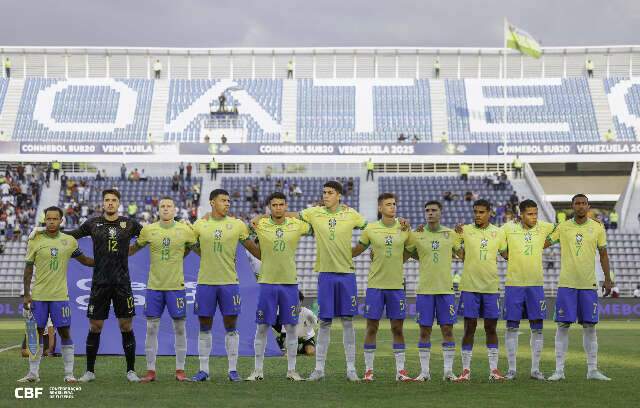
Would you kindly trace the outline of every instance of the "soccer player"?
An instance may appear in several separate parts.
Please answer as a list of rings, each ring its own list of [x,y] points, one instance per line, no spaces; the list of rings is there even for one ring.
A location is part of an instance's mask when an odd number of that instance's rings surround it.
[[[24,309],[27,315],[31,314],[36,322],[41,345],[34,359],[29,361],[29,371],[26,376],[18,380],[18,382],[39,382],[39,367],[44,345],[42,339],[49,317],[60,335],[62,344],[61,349],[64,366],[64,381],[70,383],[76,382],[73,372],[74,358],[74,347],[71,336],[70,328],[71,320],[67,282],[67,267],[70,258],[74,258],[82,264],[90,267],[94,267],[94,260],[85,256],[79,248],[76,239],[59,231],[63,213],[59,207],[50,207],[44,210],[45,218],[45,231],[28,242],[25,268],[23,281],[24,285]],[[36,278],[31,292],[31,286],[34,269]]]
[[[86,382],[95,381],[95,363],[100,341],[100,335],[105,321],[108,317],[111,303],[112,303],[122,336],[122,343],[126,360],[127,379],[131,382],[141,381],[135,372],[135,355],[136,343],[133,331],[132,319],[135,314],[135,304],[132,292],[128,267],[128,252],[131,239],[138,236],[143,226],[135,220],[117,215],[120,202],[120,193],[114,189],[102,190],[103,204],[103,215],[87,220],[77,229],[65,233],[77,239],[87,236],[92,238],[95,263],[87,315],[90,321],[90,327],[86,342],[86,357],[87,371],[77,381]]]
[[[405,341],[403,331],[403,323],[406,316],[406,298],[403,286],[403,269],[405,246],[409,237],[409,231],[403,231],[399,222],[396,218],[397,204],[395,195],[390,193],[381,193],[378,198],[378,211],[381,219],[377,222],[368,224],[364,230],[352,252],[354,258],[371,246],[373,253],[373,257],[369,273],[365,304],[365,316],[367,323],[364,344],[365,372],[363,380],[369,382],[374,380],[373,368],[376,346],[376,338],[382,313],[384,309],[389,320],[393,337],[393,349],[396,366],[396,381],[409,382],[413,381],[405,369]]]
[[[558,325],[555,338],[556,366],[555,373],[547,380],[558,381],[565,379],[564,370],[565,357],[568,349],[570,325],[576,321],[583,326],[583,345],[587,359],[587,379],[605,381],[611,380],[598,370],[597,363],[598,346],[595,326],[598,322],[598,298],[595,265],[596,250],[599,252],[601,266],[604,273],[603,291],[606,297],[613,287],[606,244],[606,233],[602,224],[587,217],[590,207],[588,199],[584,194],[578,194],[572,197],[572,208],[574,212],[574,218],[560,223],[549,237],[551,243],[560,243],[561,253],[561,267],[555,311],[555,320]]]
[[[499,280],[497,264],[497,253],[506,251],[506,242],[503,230],[489,223],[491,208],[490,203],[483,199],[473,202],[474,223],[463,227],[461,240],[464,244],[464,265],[461,283],[461,294],[458,309],[458,314],[464,317],[464,334],[461,351],[463,371],[456,381],[461,382],[470,381],[472,353],[478,318],[483,318],[490,370],[489,380],[504,380],[503,376],[498,369],[498,338],[496,330],[499,313]]]
[[[531,332],[530,340],[531,354],[531,379],[544,380],[544,376],[540,371],[540,360],[543,347],[543,322],[546,317],[546,306],[543,281],[542,253],[544,248],[548,246],[546,242],[547,237],[554,229],[554,224],[538,220],[538,208],[536,202],[529,199],[521,202],[519,206],[521,216],[519,221],[507,223],[502,227],[507,243],[508,251],[508,262],[505,286],[505,294],[504,317],[506,321],[505,343],[509,368],[505,376],[509,381],[516,378],[516,359],[520,321],[523,317],[529,320]]]
[[[286,347],[288,368],[286,378],[295,381],[304,380],[296,371],[296,362],[298,339],[296,332],[296,326],[298,322],[299,306],[296,265],[295,260],[296,251],[300,238],[313,232],[309,224],[296,218],[286,218],[287,204],[285,195],[280,192],[274,192],[267,200],[271,213],[271,217],[260,219],[257,226],[253,228],[260,243],[261,264],[259,279],[259,293],[256,314],[257,327],[254,341],[255,359],[255,368],[253,372],[246,380],[253,381],[264,379],[263,368],[264,356],[268,330],[278,321],[285,326],[286,333]]]
[[[221,189],[215,189],[210,194],[209,198],[212,209],[210,216],[205,219],[200,219],[192,226],[198,243],[192,248],[201,258],[195,297],[194,312],[199,317],[200,327],[198,347],[200,370],[192,377],[192,381],[209,381],[209,360],[212,344],[211,328],[216,309],[219,306],[226,332],[225,339],[225,347],[228,358],[228,377],[230,381],[237,382],[242,380],[237,372],[237,366],[239,343],[239,336],[236,325],[241,305],[237,272],[235,266],[237,244],[241,243],[255,258],[260,258],[260,250],[249,238],[248,228],[241,220],[227,216],[230,205],[230,197],[228,191]]]
[[[455,355],[455,340],[453,334],[453,326],[456,322],[455,299],[451,263],[452,258],[460,249],[458,236],[453,230],[440,225],[442,206],[439,201],[428,201],[424,206],[427,225],[411,232],[407,247],[408,251],[416,254],[420,264],[419,271],[419,282],[416,300],[417,321],[420,327],[420,337],[418,347],[421,366],[421,372],[415,381],[427,381],[431,379],[430,369],[431,343],[431,336],[434,319],[437,318],[443,337],[442,347],[444,364],[444,370],[443,381],[453,381],[457,378],[453,372],[453,363]]]
[[[189,249],[196,241],[194,232],[189,225],[175,221],[176,209],[174,201],[171,197],[163,197],[159,202],[159,221],[155,223],[144,226],[135,244],[131,245],[129,253],[131,255],[148,245],[150,246],[150,267],[146,292],[145,313],[147,320],[147,328],[145,346],[145,350],[147,365],[147,373],[140,381],[145,382],[156,381],[156,359],[158,348],[158,335],[161,317],[166,307],[172,319],[175,339],[176,366],[175,377],[179,382],[187,380],[184,370],[187,349],[186,328],[186,297],[184,281],[183,260]]]
[[[296,327],[296,334],[298,341],[297,355],[302,355],[311,356],[315,355],[316,345],[315,330],[318,325],[318,319],[313,311],[303,306],[304,296],[302,292],[298,291],[299,302],[301,306],[298,316],[298,323]],[[278,323],[272,326],[278,336],[276,340],[281,349],[284,351],[285,349],[284,345],[286,337],[286,332],[281,324]]]

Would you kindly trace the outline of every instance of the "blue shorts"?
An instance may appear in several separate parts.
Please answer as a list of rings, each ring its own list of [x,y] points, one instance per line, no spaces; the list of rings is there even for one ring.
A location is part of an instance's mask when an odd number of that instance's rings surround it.
[[[165,305],[172,319],[186,318],[186,294],[184,289],[180,290],[160,290],[146,289],[146,297],[144,313],[146,317],[161,317],[165,307]]]
[[[297,284],[259,284],[259,293],[256,314],[256,323],[261,324],[274,325],[277,321],[284,325],[298,325],[299,305],[298,288]]]
[[[238,284],[218,285],[197,284],[196,290],[194,308],[194,314],[200,317],[215,317],[216,306],[218,306],[223,316],[228,316],[239,315],[241,308],[241,301]]]
[[[323,320],[330,320],[336,317],[351,317],[357,315],[357,286],[355,273],[344,273],[320,272],[318,279],[318,302],[319,308],[318,317]]]
[[[71,310],[69,305],[69,301],[32,301],[31,305],[31,309],[38,328],[46,328],[49,316],[55,328],[68,327],[71,323]]]
[[[523,319],[532,320],[544,320],[546,317],[546,312],[547,308],[545,298],[544,290],[543,286],[505,286],[505,300],[503,314],[503,318],[508,321],[519,321]]]
[[[427,294],[418,294],[416,300],[416,320],[419,325],[429,327],[433,326],[434,318],[437,317],[438,325],[453,325],[457,321],[455,305],[455,296],[452,294],[431,295]]]
[[[596,290],[586,289],[579,289],[560,287],[557,292],[557,296],[555,308],[555,322],[572,323],[577,321],[580,323],[592,323],[594,324],[598,322],[598,295]]]
[[[500,315],[499,308],[499,293],[479,293],[462,291],[460,297],[458,308],[458,315],[467,318],[477,319],[478,318],[498,320]]]
[[[386,289],[368,288],[366,292],[364,317],[373,320],[380,320],[385,308],[387,318],[393,320],[404,320],[406,316],[406,298],[405,291],[401,289]]]

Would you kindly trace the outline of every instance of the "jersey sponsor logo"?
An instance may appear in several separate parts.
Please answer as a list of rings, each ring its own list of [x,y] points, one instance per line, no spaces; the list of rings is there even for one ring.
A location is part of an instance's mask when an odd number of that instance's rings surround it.
[[[440,245],[439,241],[432,241],[432,244],[431,245],[433,250],[438,250],[440,246]]]

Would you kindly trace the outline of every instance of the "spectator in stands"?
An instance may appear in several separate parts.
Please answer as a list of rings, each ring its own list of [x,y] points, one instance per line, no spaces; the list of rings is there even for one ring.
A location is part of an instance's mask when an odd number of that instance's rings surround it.
[[[61,164],[59,161],[55,160],[51,163],[54,175],[54,181],[56,181],[59,179],[59,175],[61,168]]]
[[[366,177],[366,181],[370,180],[369,179],[369,176],[371,176],[371,181],[374,181],[374,172],[375,166],[371,158],[370,157],[366,163],[365,162],[367,171]]]
[[[404,143],[407,139],[407,137],[403,134],[405,133],[400,133],[399,138],[398,136],[397,141],[400,143]]]
[[[619,216],[616,211],[615,209],[612,209],[609,214],[609,223],[610,229],[615,230],[617,229],[618,224],[619,220]]]
[[[294,65],[292,60],[289,60],[287,66],[287,79],[293,79],[294,74],[293,76]]]
[[[440,142],[443,143],[447,143],[448,141],[448,135],[446,131],[442,131],[441,135],[440,136]]]
[[[252,202],[257,203],[259,202],[259,190],[258,186],[254,186],[256,185],[252,186]]]
[[[158,58],[154,63],[153,66],[153,68],[155,79],[160,79],[161,77],[161,72],[163,67],[162,64]]]
[[[640,283],[633,292],[633,297],[636,298],[640,298]]]
[[[620,290],[618,286],[617,285],[613,287],[611,291],[611,297],[614,298],[619,298],[620,296]]]
[[[464,201],[468,201],[467,202],[471,201],[475,201],[473,197],[473,192],[469,191],[466,191],[464,197]]]
[[[227,139],[225,135],[223,134],[222,133],[221,140],[221,144],[226,145],[227,141]]]
[[[346,184],[346,193],[345,195],[349,196],[353,193],[354,189],[354,181],[353,177],[349,177]]]
[[[604,138],[605,142],[610,142],[614,141],[616,137],[615,136],[611,129],[608,129],[607,132],[605,132]]]
[[[183,181],[184,181],[184,175],[185,167],[183,162],[181,162],[179,166],[179,172],[180,180]]]
[[[460,178],[461,180],[466,181],[468,180],[468,176],[470,169],[470,168],[469,164],[465,163],[463,163],[459,166],[459,170]]]
[[[275,188],[275,191],[279,191],[282,192],[283,188],[282,180],[278,179],[279,180],[276,180],[274,188]]]
[[[491,177],[491,181],[493,189],[494,190],[498,190],[500,185],[500,176],[498,172],[495,172]]]
[[[95,180],[98,181],[102,181],[103,179],[102,175],[101,174],[100,170],[98,170],[96,174]]]
[[[294,188],[293,193],[294,197],[302,197],[303,193],[299,185],[297,184],[293,184]]]
[[[127,168],[125,164],[126,163],[122,163],[121,167],[120,168],[121,179],[122,181],[126,181]]]
[[[52,171],[51,164],[49,163],[46,168],[45,175],[45,180],[47,188],[49,187],[50,183],[51,173]]]
[[[215,158],[216,157],[212,157],[210,163],[209,162],[209,167],[211,175],[211,180],[217,180],[217,173],[219,165]]]
[[[443,200],[449,202],[453,200],[453,196],[451,192],[452,191],[445,191],[443,194]]]
[[[200,189],[200,185],[198,184],[194,184],[192,187],[192,188],[194,195],[193,202],[194,200],[194,205],[198,206],[200,203],[200,198],[201,194]]]
[[[191,180],[191,178],[193,167],[191,163],[188,163],[187,167],[186,165],[186,180],[190,182]]]
[[[516,157],[512,163],[513,173],[514,179],[522,178],[522,174],[523,162],[519,159],[519,155],[516,155]]]
[[[135,201],[130,201],[130,202],[127,208],[127,213],[130,218],[135,219],[138,209],[137,205]]]
[[[594,68],[594,64],[592,60],[588,58],[585,64],[586,71],[589,78],[593,78]]]
[[[251,202],[252,198],[252,186],[248,185],[245,188],[245,201],[250,202]],[[276,186],[276,190],[277,192],[277,188]]]
[[[439,78],[440,74],[440,64],[439,57],[436,57],[434,61],[434,78],[437,79]]]
[[[270,165],[267,165],[265,169],[265,178],[268,182],[271,178],[271,177],[273,169]]]
[[[10,78],[11,72],[12,63],[9,57],[6,57],[4,61],[4,65],[5,75],[6,78]]]
[[[504,223],[505,215],[507,211],[507,207],[505,203],[500,203],[495,209],[496,219],[496,223],[500,224]]]
[[[239,105],[237,100],[234,100],[232,108],[232,113],[237,114],[238,114],[238,107]]]
[[[174,172],[174,174],[172,178],[172,191],[175,192],[179,191],[180,182],[180,178],[178,174],[178,172]]]
[[[514,190],[513,192],[509,198],[509,202],[511,209],[511,211],[515,214],[517,214],[518,211],[519,199],[516,192]]]
[[[219,101],[218,112],[225,112],[226,110],[225,103],[226,105],[226,97],[223,92],[219,95],[218,100]]]
[[[417,143],[421,140],[420,139],[417,134],[414,134],[412,139],[412,143],[416,144]]]
[[[68,181],[68,175],[67,177],[66,172],[63,172],[61,177],[60,178],[61,186],[63,186],[67,185],[67,188],[69,188]]]

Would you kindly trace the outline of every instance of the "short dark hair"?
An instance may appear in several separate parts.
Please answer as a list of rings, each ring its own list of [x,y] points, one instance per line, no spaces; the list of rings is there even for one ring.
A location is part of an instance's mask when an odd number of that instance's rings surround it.
[[[537,203],[534,201],[530,199],[527,199],[521,202],[520,202],[519,206],[520,212],[524,212],[527,208],[537,208]]]
[[[106,189],[102,191],[102,198],[104,199],[107,194],[110,194],[115,195],[120,201],[121,197],[120,192],[116,189]]]
[[[476,200],[473,204],[473,207],[480,206],[485,207],[487,211],[490,211],[491,209],[491,205],[488,200],[482,199],[478,199],[480,200]]]
[[[302,303],[304,301],[305,297],[301,290],[298,291],[299,302]]]
[[[389,199],[393,199],[397,201],[397,197],[393,193],[385,192],[386,193],[381,193],[378,197],[378,205],[380,205],[384,200]]]
[[[340,194],[344,193],[343,192],[343,189],[342,184],[337,181],[333,180],[329,181],[327,181],[323,186],[323,188],[331,188],[333,189]]]
[[[277,191],[269,195],[266,201],[267,204],[270,204],[273,199],[281,199],[286,201],[286,195],[281,192]]]
[[[574,195],[571,200],[571,203],[574,204],[575,199],[580,198],[584,198],[588,201],[586,202],[589,203],[588,197],[584,194],[580,193],[575,195]]]
[[[169,200],[175,203],[175,201],[173,197],[168,195],[165,195],[160,198],[158,202],[159,202],[163,200]]]
[[[432,205],[436,205],[440,210],[442,209],[442,205],[439,201],[435,200],[430,200],[425,203],[424,208],[426,209],[427,206]]]
[[[225,195],[230,196],[230,195],[227,190],[221,189],[216,189],[210,192],[209,199],[210,201],[215,199],[218,195]]]
[[[48,211],[55,211],[59,213],[61,219],[63,217],[63,213],[62,209],[56,206],[50,206],[44,210],[45,218]]]

